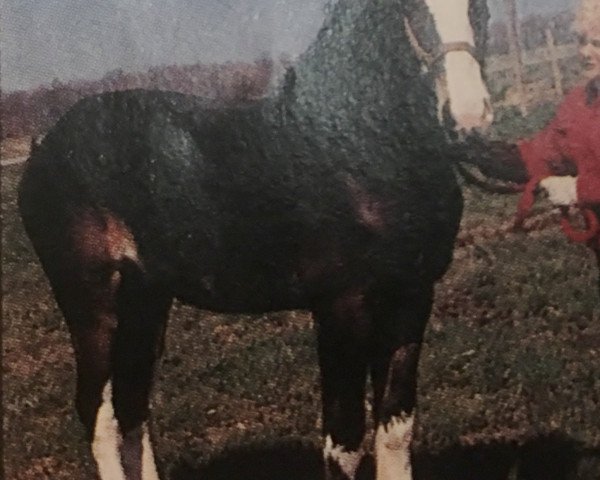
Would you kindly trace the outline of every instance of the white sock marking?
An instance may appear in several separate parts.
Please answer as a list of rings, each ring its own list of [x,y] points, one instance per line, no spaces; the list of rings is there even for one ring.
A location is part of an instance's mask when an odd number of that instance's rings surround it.
[[[142,446],[142,480],[159,480],[159,477],[156,466],[152,446],[150,440],[148,428],[145,422],[142,427],[143,431]]]
[[[324,450],[323,452],[325,461],[332,460],[339,466],[342,471],[350,480],[354,480],[356,472],[362,456],[359,451],[349,451],[340,445],[334,445],[333,440],[329,434],[326,438]]]
[[[414,421],[413,415],[404,417],[392,417],[390,421],[387,425],[379,425],[376,433],[375,442],[375,452],[377,469],[376,480],[412,480],[412,472],[410,460],[410,447],[412,436]]]
[[[97,414],[92,445],[92,452],[98,467],[98,472],[101,480],[126,480],[120,457],[120,446],[122,443],[122,438],[119,432],[118,423],[114,415],[114,411],[112,403],[112,385],[110,381],[105,385],[102,395],[102,403]]]

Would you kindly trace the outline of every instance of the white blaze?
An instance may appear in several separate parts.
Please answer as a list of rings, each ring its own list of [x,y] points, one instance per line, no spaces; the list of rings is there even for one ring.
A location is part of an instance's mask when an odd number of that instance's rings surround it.
[[[446,82],[445,89],[450,105],[450,111],[459,129],[470,130],[474,128],[489,126],[493,118],[490,106],[490,96],[481,74],[481,67],[474,57],[467,51],[451,51],[444,56],[445,78]],[[469,0],[424,0],[427,5],[434,20],[441,43],[446,44],[454,42],[465,42],[474,47],[475,43],[474,36],[469,17]],[[443,102],[447,99],[439,98],[438,101]]]
[[[150,441],[148,428],[145,422],[143,426],[142,451],[142,480],[160,480],[156,467],[153,451]]]
[[[376,432],[375,441],[376,471],[376,480],[412,480],[412,472],[410,460],[410,445],[412,438],[414,419],[413,415],[404,417],[392,417],[388,424],[379,426]]]
[[[328,435],[326,439],[323,453],[326,462],[330,460],[334,461],[339,466],[341,470],[350,480],[354,480],[357,469],[361,459],[361,453],[358,451],[348,451],[342,446],[338,445],[334,445],[332,438]]]

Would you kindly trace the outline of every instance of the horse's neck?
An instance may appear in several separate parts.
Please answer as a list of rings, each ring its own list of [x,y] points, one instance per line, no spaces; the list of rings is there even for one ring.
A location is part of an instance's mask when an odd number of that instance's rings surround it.
[[[283,93],[284,100],[290,104],[290,110],[298,117],[310,117],[310,122],[329,121],[336,123],[350,121],[357,116],[367,117],[375,123],[395,125],[411,110],[435,110],[435,101],[430,83],[420,76],[418,61],[405,32],[401,2],[397,0],[340,0],[333,8],[329,19],[321,30],[316,41],[301,58],[295,69],[292,101]],[[411,105],[411,101],[419,104]]]

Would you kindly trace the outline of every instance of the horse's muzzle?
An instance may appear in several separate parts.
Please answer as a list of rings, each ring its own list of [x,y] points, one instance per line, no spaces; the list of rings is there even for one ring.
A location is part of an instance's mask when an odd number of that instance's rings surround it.
[[[481,132],[486,131],[492,123],[494,118],[492,105],[489,98],[484,98],[478,108],[474,108],[467,112],[462,112],[451,114],[455,121],[455,130],[460,133],[469,134],[476,131]]]

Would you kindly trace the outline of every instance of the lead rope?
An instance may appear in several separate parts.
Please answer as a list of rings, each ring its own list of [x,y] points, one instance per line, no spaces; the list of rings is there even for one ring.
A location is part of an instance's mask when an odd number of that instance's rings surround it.
[[[571,223],[568,214],[568,210],[563,210],[560,225],[565,235],[572,241],[576,243],[583,243],[585,244],[591,241],[599,235],[600,229],[600,223],[594,211],[586,208],[581,208],[581,211],[585,219],[587,228],[583,230],[576,229]]]
[[[582,243],[594,248],[600,248],[600,221],[597,216],[592,210],[586,209],[582,209],[586,221],[587,227],[586,231],[577,229],[572,226],[568,217],[568,212],[562,211],[560,222],[561,229],[568,239],[576,243]],[[456,242],[457,249],[477,244],[481,241],[502,240],[515,233],[512,227],[512,221],[508,221],[498,228],[489,227],[484,225],[463,230],[457,235]],[[531,221],[535,219],[534,224],[524,230],[526,232],[541,231],[554,225],[557,219],[557,214],[550,212],[540,213],[530,216]]]

